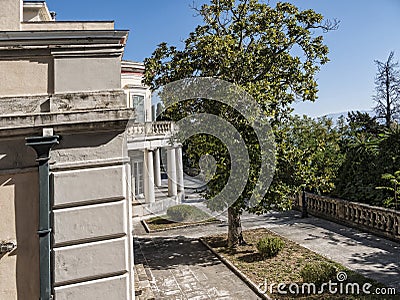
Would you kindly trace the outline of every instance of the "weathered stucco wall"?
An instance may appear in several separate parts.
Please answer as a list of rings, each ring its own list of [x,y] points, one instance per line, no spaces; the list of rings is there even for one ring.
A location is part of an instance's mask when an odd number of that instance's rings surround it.
[[[0,0],[0,202],[0,240],[17,240],[17,249],[0,258],[0,299],[30,300],[39,298],[39,252],[38,237],[39,193],[38,172],[35,152],[25,145],[25,138],[34,135],[42,135],[42,128],[51,129],[62,138],[60,144],[51,151],[51,186],[53,228],[52,251],[52,276],[55,299],[107,299],[119,300],[134,299],[133,288],[133,257],[132,220],[130,186],[130,170],[126,142],[123,135],[131,111],[126,108],[126,98],[120,86],[121,57],[127,35],[127,31],[114,31],[112,22],[100,23],[67,23],[54,25],[45,32],[45,23],[37,23],[35,28],[40,31],[19,32],[22,12],[22,0]],[[65,31],[70,26],[80,30]],[[81,31],[89,28],[104,30]]]
[[[55,93],[60,93],[82,91],[91,91],[106,90],[119,89],[121,85],[120,73],[121,65],[119,57],[106,57],[99,59],[98,57],[92,58],[81,58],[56,58],[54,62],[55,78],[54,86],[55,90]]]
[[[39,299],[39,256],[37,231],[38,225],[38,178],[36,169],[15,169],[13,173],[0,167],[0,210],[1,214],[0,231],[0,241],[11,241],[17,243],[17,248],[10,253],[4,255],[0,255],[0,299],[4,299],[11,300],[15,299],[22,300]],[[2,162],[9,159],[8,166],[12,163],[8,157],[4,156],[0,161],[0,166],[4,166]]]
[[[31,95],[44,94],[48,93],[52,80],[52,76],[49,71],[49,67],[51,63],[51,58],[39,58],[37,57],[30,59],[6,60],[0,59],[0,97],[8,96]]]
[[[49,22],[42,22],[38,23],[32,22],[25,22],[21,23],[21,30],[31,31],[32,30],[44,31],[47,30],[114,30],[114,21],[97,21],[89,22],[63,21],[61,22],[57,21],[55,22],[51,21]]]
[[[53,244],[54,282],[56,299],[133,299],[133,257],[130,185],[129,187],[130,170],[123,130],[115,131],[96,131],[62,135],[61,143],[51,151],[51,174],[53,206]],[[17,241],[17,249],[0,258],[0,299],[39,299],[39,251],[37,235],[39,203],[38,177],[34,151],[26,146],[24,138],[0,140],[0,241]]]
[[[20,30],[20,24],[22,17],[22,0],[0,0],[0,31],[15,31]]]
[[[40,57],[36,57],[19,59],[0,59],[0,97],[6,97],[28,95],[41,95],[59,93],[90,92],[112,90],[120,89],[121,84],[120,71],[120,58],[116,57],[108,57],[101,58],[97,57],[59,58],[53,59],[53,57]]]

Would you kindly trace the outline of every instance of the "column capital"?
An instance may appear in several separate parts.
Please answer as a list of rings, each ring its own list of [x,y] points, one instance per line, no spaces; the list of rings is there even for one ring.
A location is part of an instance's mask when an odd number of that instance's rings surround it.
[[[172,149],[182,148],[182,144],[178,143],[180,144],[175,144],[171,146],[172,145],[169,145],[165,147],[162,147],[168,150],[174,150]]]

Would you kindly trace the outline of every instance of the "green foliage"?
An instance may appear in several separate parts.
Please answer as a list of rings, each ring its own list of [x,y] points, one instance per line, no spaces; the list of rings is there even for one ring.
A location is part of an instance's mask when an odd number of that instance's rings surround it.
[[[387,179],[381,177],[384,174],[393,174],[400,169],[400,126],[393,124],[390,128],[386,129],[372,118],[365,124],[361,126],[360,118],[354,119],[349,119],[349,124],[341,127],[340,132],[342,136],[341,145],[341,151],[345,155],[345,159],[339,170],[335,189],[332,193],[334,196],[353,201],[365,203],[380,206],[393,207],[393,201],[389,200],[394,196],[388,189],[382,188],[378,188],[387,186]]]
[[[319,71],[319,66],[328,62],[328,48],[323,42],[323,35],[316,35],[319,29],[324,32],[337,28],[337,23],[324,22],[322,15],[310,10],[301,11],[294,5],[287,3],[277,3],[276,7],[254,0],[249,1],[211,0],[211,4],[204,4],[197,11],[203,22],[189,36],[184,42],[184,49],[180,50],[175,46],[169,46],[165,43],[161,43],[151,56],[145,60],[145,83],[155,89],[168,83],[181,79],[194,76],[215,77],[237,84],[244,88],[262,105],[268,108],[271,115],[279,118],[284,114],[288,112],[289,106],[296,98],[313,101],[317,98],[317,84],[313,76]],[[295,48],[297,56],[292,54]]]
[[[268,3],[255,0],[210,0],[210,4],[205,4],[196,10],[203,22],[186,38],[183,49],[161,43],[150,57],[145,60],[145,83],[154,90],[164,85],[181,79],[200,76],[217,78],[236,84],[250,94],[261,107],[265,110],[274,126],[278,125],[289,116],[292,110],[291,105],[295,100],[313,101],[317,99],[317,83],[314,77],[322,65],[328,62],[328,48],[324,43],[322,34],[337,28],[338,22],[324,21],[323,16],[310,9],[302,11],[292,4],[278,2],[274,8]],[[246,187],[237,200],[231,212],[240,215],[243,210],[247,209],[246,200],[250,198],[257,182],[260,169],[260,149],[256,135],[245,119],[232,109],[218,102],[201,99],[194,99],[178,104],[164,114],[175,121],[192,112],[204,112],[223,118],[235,127],[245,142],[248,149],[251,166]],[[229,177],[231,164],[229,155],[221,142],[205,135],[198,135],[191,138],[185,146],[194,160],[208,153],[216,158],[217,168],[214,178],[208,184],[206,198],[210,198],[219,193]],[[280,189],[286,184],[275,184],[275,188],[260,207],[258,212],[272,206],[279,208],[288,206],[287,198],[275,197],[291,191]],[[211,205],[210,209],[220,209]]]
[[[259,206],[254,208],[253,212],[258,213],[262,213],[271,209],[289,209],[291,206],[291,196],[304,189],[307,191],[320,194],[325,193],[329,193],[333,190],[338,171],[344,159],[344,155],[340,151],[340,133],[333,127],[331,119],[321,118],[316,120],[305,116],[290,116],[287,120],[276,127],[275,134],[277,145],[277,163],[276,170],[272,184],[267,193],[266,197],[269,201],[263,201]]]
[[[162,43],[145,62],[145,82],[154,89],[171,82],[193,76],[207,76],[222,79],[236,84],[245,89],[267,111],[273,124],[278,124],[290,115],[291,110],[290,105],[297,99],[314,101],[317,97],[317,85],[314,76],[322,65],[328,62],[328,48],[323,42],[323,35],[317,35],[318,31],[325,32],[336,29],[337,23],[332,24],[323,20],[323,16],[311,10],[300,10],[290,3],[277,3],[275,7],[255,0],[247,1],[213,0],[197,10],[204,24],[198,26],[185,41],[182,49]],[[206,112],[227,119],[240,133],[245,140],[249,150],[249,156],[252,163],[248,184],[237,206],[239,212],[242,208],[244,199],[248,198],[257,179],[260,153],[256,136],[243,119],[235,112],[219,103],[197,99],[176,105],[168,114],[171,119],[176,120],[191,112]],[[229,176],[229,155],[215,139],[199,135],[189,141],[188,149],[194,151],[193,157],[200,157],[205,154],[218,154],[218,168],[215,180],[209,184],[209,195],[211,196],[220,191],[221,186]],[[293,55],[293,48],[298,55]]]
[[[343,158],[339,153],[340,147],[338,142],[340,135],[333,127],[331,119],[322,118],[315,120],[305,116],[301,117],[297,116],[293,116],[280,126],[279,137],[280,141],[278,170],[276,179],[288,184],[298,191],[301,187],[311,192],[319,193],[329,193],[333,188],[338,169],[342,162]]]
[[[340,167],[336,181],[336,188],[333,193],[334,195],[344,199],[371,204],[376,204],[380,201],[378,200],[379,192],[375,188],[376,184],[376,180],[380,178],[379,166],[377,164],[378,155],[379,153],[377,149],[378,139],[361,134],[353,138],[355,139],[348,144],[344,146],[348,149],[344,149],[345,159],[341,167]]]
[[[389,208],[393,208],[398,209],[398,201],[400,193],[400,170],[398,171],[397,171],[393,174],[384,174],[382,175],[382,179],[389,183],[389,186],[384,186],[376,187],[376,189],[381,190],[389,191],[390,195],[384,202],[384,205]]]
[[[275,236],[266,236],[258,241],[257,245],[257,249],[260,254],[265,258],[270,258],[275,256],[283,249],[285,245],[284,241],[280,238]]]
[[[178,205],[170,207],[167,210],[167,216],[174,221],[179,222],[192,222],[206,220],[210,218],[208,214],[196,207],[188,205]]]
[[[306,264],[300,272],[304,283],[313,283],[318,285],[329,282],[329,280],[335,280],[337,272],[337,268],[332,263],[324,262],[320,262],[316,263],[310,263]]]

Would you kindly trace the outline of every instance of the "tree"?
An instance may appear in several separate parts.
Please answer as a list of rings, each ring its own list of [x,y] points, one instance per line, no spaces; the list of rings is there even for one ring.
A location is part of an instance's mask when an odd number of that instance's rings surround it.
[[[386,180],[390,185],[388,186],[384,186],[376,187],[376,189],[389,191],[391,194],[391,196],[387,198],[385,202],[384,201],[385,206],[390,207],[394,207],[397,211],[398,207],[398,200],[400,192],[400,170],[398,171],[397,171],[393,174],[389,174],[387,173],[382,175],[382,179]]]
[[[377,103],[374,109],[377,114],[377,117],[385,120],[386,127],[390,127],[390,124],[397,118],[400,111],[400,73],[399,66],[398,62],[394,62],[394,52],[392,51],[389,56],[386,62],[375,60],[378,69],[375,81],[376,88],[375,86],[376,94],[373,96],[373,100]]]
[[[356,112],[352,111],[348,113],[347,119],[349,130],[347,136],[353,136],[362,133],[374,136],[376,136],[385,128],[377,122],[376,117],[371,117],[368,113],[364,112],[356,111]]]
[[[317,97],[317,84],[314,76],[319,70],[320,66],[328,62],[328,47],[324,44],[322,35],[317,35],[318,30],[324,32],[336,29],[339,22],[324,21],[323,16],[311,10],[300,11],[296,6],[288,3],[277,3],[275,7],[257,0],[211,0],[210,4],[204,5],[196,9],[203,21],[187,38],[182,49],[162,43],[145,62],[145,82],[154,90],[161,86],[184,78],[200,76],[222,79],[237,85],[247,91],[270,116],[273,126],[280,124],[291,113],[291,104],[297,99],[315,101]],[[219,103],[200,99],[195,99],[173,108],[168,115],[175,120],[191,110],[203,111],[225,118],[240,132],[248,147],[251,162],[250,173],[246,187],[237,200],[228,210],[229,221],[228,232],[228,246],[237,246],[241,235],[240,214],[247,209],[246,202],[252,193],[259,170],[260,152],[254,132],[238,113]],[[228,152],[212,137],[201,135],[191,140],[192,147],[188,147],[196,150],[198,158],[205,153],[215,153],[218,159],[215,180],[208,182],[208,194],[213,195],[219,192],[223,184],[229,176],[231,162]],[[263,199],[264,207],[269,207],[272,199]]]
[[[377,122],[375,117],[371,117],[368,113],[357,112],[349,112],[345,122],[343,119],[339,124],[338,129],[341,137],[340,142],[340,152],[345,157],[339,170],[338,175],[335,181],[335,188],[331,195],[349,200],[371,204],[377,204],[379,201],[379,193],[375,188],[377,178],[380,178],[380,174],[379,165],[377,161],[379,154],[379,135],[385,127]]]
[[[332,121],[326,118],[320,118],[316,120],[305,116],[301,117],[297,116],[292,116],[281,127],[282,141],[278,151],[282,151],[278,157],[278,170],[276,174],[276,182],[284,182],[291,185],[293,189],[300,188],[318,194],[327,193],[331,192],[334,187],[334,181],[337,175],[337,171],[343,160],[343,155],[340,154],[339,139],[339,133],[333,128]]]
[[[379,192],[375,188],[377,183],[377,179],[380,178],[380,166],[377,161],[379,156],[379,140],[375,137],[362,132],[351,137],[347,142],[342,144],[342,152],[345,156],[344,162],[339,169],[335,184],[335,189],[332,194],[337,197],[352,201],[370,204],[379,204]]]
[[[382,177],[383,174],[393,174],[400,169],[400,126],[394,123],[388,128],[378,123],[377,121],[365,114],[357,113],[351,113],[347,119],[348,123],[340,126],[341,142],[340,140],[341,151],[345,158],[343,163],[340,167],[335,184],[335,189],[332,194],[338,197],[357,202],[361,202],[373,205],[383,206],[387,206],[390,195],[388,189],[378,188],[386,186],[387,176]]]

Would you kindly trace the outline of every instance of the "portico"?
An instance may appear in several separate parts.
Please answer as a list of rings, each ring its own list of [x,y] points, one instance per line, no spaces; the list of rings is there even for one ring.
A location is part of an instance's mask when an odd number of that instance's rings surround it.
[[[164,211],[170,206],[181,203],[184,196],[182,146],[179,144],[170,145],[170,139],[174,130],[173,122],[163,122],[142,123],[133,123],[128,130],[128,152],[131,160],[132,190],[135,207],[134,210],[136,217],[144,216]],[[143,130],[137,127],[143,127]],[[166,177],[166,180],[161,179]]]
[[[134,204],[133,213],[136,218],[165,211],[170,206],[180,204],[184,196],[182,146],[171,139],[177,129],[172,121],[156,121],[156,105],[152,105],[151,90],[142,83],[144,71],[144,64],[130,61],[122,61],[121,81],[126,97],[128,107],[133,108],[134,112],[127,128],[127,144],[130,160],[131,174],[132,197]]]

